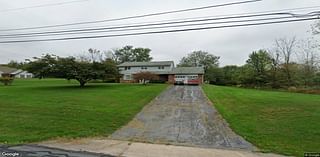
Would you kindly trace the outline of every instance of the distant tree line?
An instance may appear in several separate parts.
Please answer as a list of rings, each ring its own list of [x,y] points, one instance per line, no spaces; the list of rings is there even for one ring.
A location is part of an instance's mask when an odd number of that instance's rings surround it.
[[[252,52],[247,60],[245,65],[241,66],[230,65],[222,67],[212,67],[207,70],[207,79],[210,83],[220,85],[235,85],[260,88],[261,87],[281,88],[310,87],[314,88],[316,87],[320,87],[320,70],[319,65],[320,61],[319,50],[319,46],[315,41],[310,39],[297,41],[295,37],[291,38],[284,38],[276,39],[274,48],[267,50],[263,49]]]
[[[204,67],[205,73],[205,80],[209,83],[219,85],[228,85],[248,87],[259,88],[293,88],[291,89],[300,88],[311,89],[315,88],[320,89],[320,45],[314,37],[320,35],[320,21],[312,25],[312,31],[314,36],[310,38],[302,40],[297,40],[296,37],[288,38],[280,38],[275,40],[273,48],[267,49],[262,49],[252,52],[248,57],[245,64],[241,66],[234,65],[230,65],[219,67],[219,57],[204,51],[195,51],[182,58],[177,66],[199,66]]]

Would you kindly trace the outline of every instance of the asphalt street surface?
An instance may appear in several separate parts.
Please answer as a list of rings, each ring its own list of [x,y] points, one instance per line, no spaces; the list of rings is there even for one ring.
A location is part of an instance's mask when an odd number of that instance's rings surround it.
[[[30,145],[12,146],[8,146],[0,145],[0,157],[111,157],[113,156],[102,154],[85,152],[77,151],[71,151],[53,148],[35,145]]]

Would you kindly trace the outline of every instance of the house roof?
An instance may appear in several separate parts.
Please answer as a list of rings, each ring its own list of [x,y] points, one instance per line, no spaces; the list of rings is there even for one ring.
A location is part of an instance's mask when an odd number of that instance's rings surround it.
[[[3,73],[10,73],[8,74],[13,73],[19,70],[17,69],[4,66],[0,66],[0,71]]]
[[[118,67],[133,66],[164,66],[174,64],[174,62],[172,61],[158,61],[154,62],[126,62],[119,65],[118,66]]]
[[[204,74],[204,68],[202,67],[176,67],[178,68],[174,68],[172,72],[174,74]]]
[[[163,75],[172,74],[172,71],[153,71],[152,73],[160,75]]]

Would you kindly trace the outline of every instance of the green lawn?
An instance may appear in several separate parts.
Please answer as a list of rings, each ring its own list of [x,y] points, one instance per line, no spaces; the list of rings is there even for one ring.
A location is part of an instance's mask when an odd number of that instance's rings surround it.
[[[229,123],[234,131],[255,145],[263,151],[270,152],[279,153],[288,155],[303,156],[303,152],[320,152],[320,95],[315,95],[283,92],[265,91],[250,89],[244,89],[229,87],[225,87],[209,85],[205,85],[203,88],[209,98],[218,110]]]
[[[147,86],[130,84],[89,84],[84,88],[80,88],[77,82],[72,81],[68,83],[66,80],[50,79],[41,80],[35,79],[29,80],[15,80],[12,86],[4,86],[0,83],[0,143],[11,144],[16,144],[32,142],[50,139],[58,137],[64,137],[69,138],[95,136],[105,136],[109,135],[128,122],[151,100],[168,86],[164,84],[151,84]]]

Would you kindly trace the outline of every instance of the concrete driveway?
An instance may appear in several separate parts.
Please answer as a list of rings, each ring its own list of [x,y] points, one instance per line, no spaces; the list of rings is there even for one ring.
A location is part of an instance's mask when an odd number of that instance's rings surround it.
[[[257,152],[253,152],[244,150],[235,150],[223,149],[190,147],[169,145],[153,144],[134,142],[126,141],[122,141],[112,140],[101,137],[102,138],[89,138],[69,140],[65,140],[59,141],[59,140],[43,142],[39,144],[48,147],[61,149],[65,149],[77,152],[80,151],[84,151],[105,154],[111,154],[105,156],[128,157],[284,157],[279,155],[273,154],[266,154]]]
[[[142,142],[146,142],[162,144],[168,144],[188,146],[193,146],[207,148],[243,149],[246,150],[255,150],[254,146],[233,132],[211,103],[207,99],[200,86],[171,86],[148,105],[128,124],[119,130],[112,134],[110,138],[117,140],[121,140]]]

